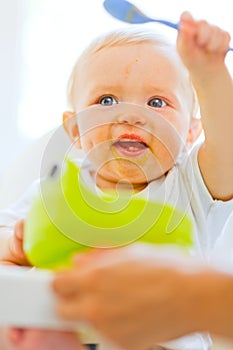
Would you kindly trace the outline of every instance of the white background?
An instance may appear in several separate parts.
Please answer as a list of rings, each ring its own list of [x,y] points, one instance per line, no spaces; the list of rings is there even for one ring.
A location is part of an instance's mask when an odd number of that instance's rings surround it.
[[[76,59],[84,47],[97,35],[110,29],[128,25],[114,19],[106,13],[102,6],[102,0],[0,0],[0,181],[2,175],[6,174],[9,166],[28,143],[60,124],[62,113],[66,108],[66,85],[71,70]],[[224,0],[214,2],[210,0],[142,0],[135,0],[134,4],[138,5],[142,11],[151,16],[163,18],[178,22],[180,13],[185,10],[189,11],[197,18],[203,18],[222,27],[233,35],[233,21],[230,1]],[[160,31],[175,39],[176,31],[157,24],[152,24]],[[233,66],[233,52],[229,52],[227,62],[231,71]]]

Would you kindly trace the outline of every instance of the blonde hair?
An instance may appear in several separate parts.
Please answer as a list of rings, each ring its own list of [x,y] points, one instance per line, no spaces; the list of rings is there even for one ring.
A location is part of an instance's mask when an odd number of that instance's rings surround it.
[[[67,102],[70,109],[74,111],[75,99],[74,93],[75,89],[74,88],[78,81],[78,76],[77,71],[80,64],[88,57],[104,49],[119,46],[126,46],[142,44],[150,44],[157,47],[159,50],[168,56],[179,62],[181,66],[186,71],[188,79],[187,79],[190,84],[190,90],[192,94],[192,112],[195,114],[197,110],[198,106],[196,94],[189,78],[188,72],[184,66],[176,50],[175,45],[170,42],[167,37],[165,37],[151,30],[140,30],[132,26],[133,27],[129,27],[108,32],[102,35],[95,38],[86,48],[82,53],[76,62],[72,71],[68,82],[67,93]]]

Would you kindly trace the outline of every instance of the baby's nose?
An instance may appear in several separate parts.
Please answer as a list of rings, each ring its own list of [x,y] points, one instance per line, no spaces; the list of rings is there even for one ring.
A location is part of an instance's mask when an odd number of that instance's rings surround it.
[[[117,118],[117,121],[122,124],[137,125],[145,125],[146,121],[145,117],[142,116],[142,115],[131,113],[122,113],[124,114],[120,114]]]

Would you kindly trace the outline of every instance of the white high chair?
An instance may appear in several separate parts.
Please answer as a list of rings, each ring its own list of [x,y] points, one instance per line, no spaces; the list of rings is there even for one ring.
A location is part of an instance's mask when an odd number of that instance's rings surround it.
[[[70,145],[69,139],[62,126],[52,130],[40,138],[32,142],[17,158],[6,172],[1,180],[0,187],[0,209],[5,208],[20,197],[33,182],[41,176],[46,175],[42,172],[47,170],[45,165],[42,170],[41,164],[45,150],[46,150],[49,142],[55,133],[56,135],[56,143],[51,147],[49,147],[49,157],[46,157],[47,165],[49,167],[50,163],[57,161],[64,149],[69,149]]]

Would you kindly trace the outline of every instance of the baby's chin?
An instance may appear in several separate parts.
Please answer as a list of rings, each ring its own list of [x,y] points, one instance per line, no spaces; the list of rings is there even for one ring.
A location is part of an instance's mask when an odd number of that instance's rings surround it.
[[[135,179],[135,176],[130,176],[120,173],[121,174],[116,174],[112,173],[106,173],[98,174],[96,177],[96,185],[103,191],[113,190],[114,191],[125,190],[130,192],[135,191],[139,191],[145,188],[148,184],[147,180],[144,176],[139,179]]]

